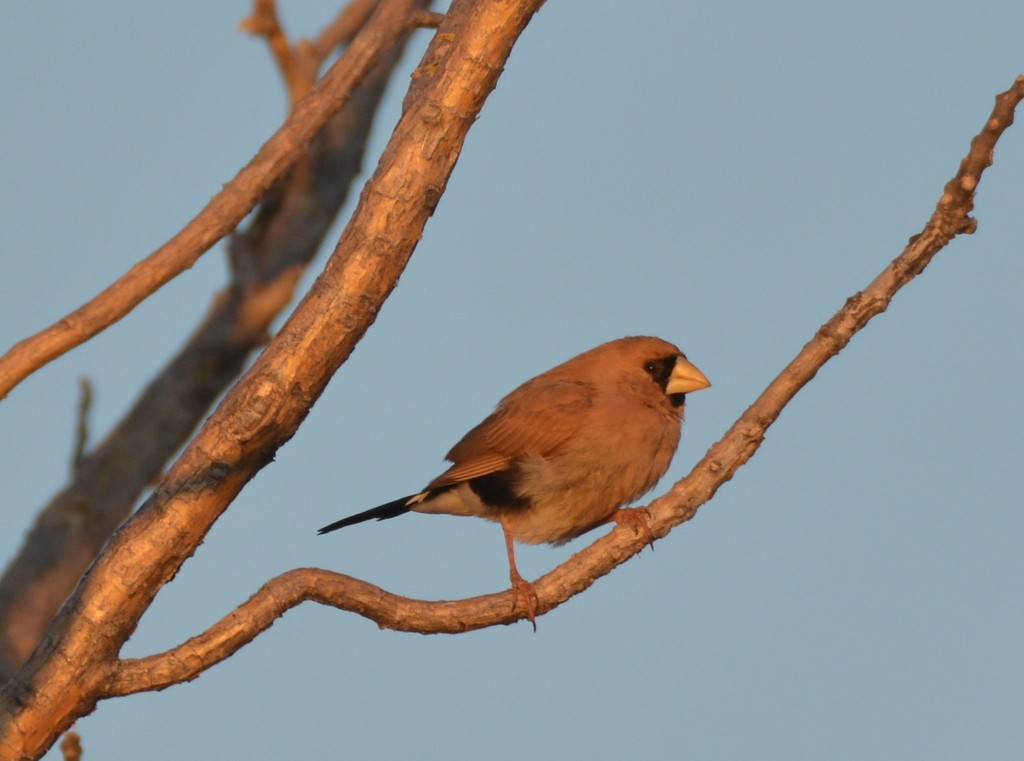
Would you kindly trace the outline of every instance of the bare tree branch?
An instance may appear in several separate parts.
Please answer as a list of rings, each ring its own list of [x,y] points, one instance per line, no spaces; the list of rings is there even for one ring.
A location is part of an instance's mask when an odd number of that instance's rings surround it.
[[[405,111],[327,267],[284,327],[212,414],[137,513],[117,531],[60,612],[28,662],[0,691],[0,757],[34,757],[45,751],[76,718],[91,711],[104,692],[104,684],[119,651],[158,591],[178,570],[241,489],[295,432],[330,378],[367,330],[409,259],[445,187],[468,132],[497,81],[513,44],[543,0],[455,0],[426,54],[405,103]],[[373,17],[400,10],[397,2],[388,2]]]
[[[885,310],[898,290],[923,271],[937,253],[957,235],[974,233],[976,222],[970,215],[974,207],[974,195],[982,174],[992,162],[994,147],[1004,130],[1013,123],[1015,109],[1024,97],[1024,78],[1023,74],[1017,78],[1009,90],[998,95],[991,115],[982,130],[974,139],[956,174],[946,185],[933,213],[920,234],[913,236],[906,248],[863,290],[850,297],[842,309],[820,328],[812,339],[737,421],[720,441],[711,447],[689,476],[681,481],[663,498],[650,506],[656,523],[652,530],[656,537],[664,536],[669,528],[690,519],[700,504],[709,499],[753,454],[762,442],[765,433],[784,407],[830,358],[838,354],[871,319]]]
[[[334,20],[326,26],[312,43],[316,56],[321,63],[336,49],[341,45],[350,41],[358,30],[362,28],[380,0],[353,0],[345,6]],[[413,24],[419,11],[414,9],[410,18]]]
[[[0,358],[0,401],[28,375],[116,322],[164,284],[193,265],[206,250],[236,227],[274,183],[292,167],[327,120],[345,104],[355,87],[379,61],[384,52],[392,49],[408,29],[411,0],[384,0],[364,29],[307,97],[297,104],[286,122],[261,148],[254,158],[208,202],[205,208],[171,239],[132,268],[93,299],[45,329],[17,343]]]
[[[10,676],[27,658],[59,608],[115,528],[127,517],[143,490],[151,485],[224,389],[237,378],[250,352],[265,343],[270,323],[292,299],[296,280],[320,247],[358,172],[374,115],[402,46],[383,53],[381,62],[351,96],[346,106],[329,120],[295,168],[270,189],[248,227],[230,238],[231,283],[214,299],[203,322],[169,364],[151,382],[117,426],[90,452],[85,452],[82,432],[70,481],[41,512],[16,555],[0,578],[0,682]]]
[[[75,439],[72,457],[72,465],[71,470],[72,476],[82,464],[89,440],[89,430],[88,421],[93,399],[93,390],[90,380],[83,376],[79,381],[79,391],[80,395],[77,413]]]
[[[523,615],[513,611],[510,593],[504,592],[463,600],[431,602],[415,600],[390,593],[367,582],[341,574],[314,568],[302,568],[289,571],[268,581],[247,601],[206,631],[168,652],[140,659],[127,659],[116,663],[104,688],[105,696],[117,696],[162,689],[177,683],[194,679],[207,669],[230,656],[272,625],[286,611],[305,601],[313,601],[358,613],[384,628],[425,633],[457,633],[501,623],[514,623]]]
[[[277,13],[275,0],[253,0],[253,14],[238,25],[240,29],[251,34],[261,36],[266,40],[290,95],[292,104],[296,102],[305,94],[315,78],[310,76],[308,71],[303,71],[303,65],[296,50],[292,48],[282,27]]]
[[[661,538],[690,518],[758,450],[766,431],[797,392],[875,316],[884,311],[896,293],[922,271],[938,251],[958,234],[974,232],[975,222],[970,216],[975,192],[984,169],[991,165],[994,147],[1003,131],[1012,123],[1016,106],[1024,97],[1024,75],[1008,91],[997,96],[995,108],[954,177],[947,184],[930,220],[899,256],[862,291],[855,294],[811,340],[689,474],[649,507],[651,535]],[[358,613],[385,628],[422,633],[457,633],[520,620],[526,613],[512,608],[517,598],[511,591],[456,601],[429,602],[402,597],[352,577],[317,569],[294,569],[267,582],[247,601],[202,634],[163,654],[120,661],[112,668],[105,690],[111,696],[158,689],[195,678],[204,670],[230,656],[269,627],[289,609],[307,600]],[[619,526],[534,583],[538,599],[537,614],[547,612],[585,589],[644,548],[651,536],[628,526]]]
[[[438,28],[444,19],[444,14],[424,9],[414,13],[411,18],[411,22],[417,26],[423,28]]]
[[[312,89],[323,63],[338,47],[351,41],[354,35],[367,23],[380,0],[352,0],[322,32],[315,41],[301,39],[294,46],[290,44],[278,17],[275,0],[254,0],[252,15],[241,22],[238,28],[249,33],[264,37],[273,55],[286,86],[293,107]],[[409,26],[421,26],[418,22],[420,10],[416,10],[409,17]]]

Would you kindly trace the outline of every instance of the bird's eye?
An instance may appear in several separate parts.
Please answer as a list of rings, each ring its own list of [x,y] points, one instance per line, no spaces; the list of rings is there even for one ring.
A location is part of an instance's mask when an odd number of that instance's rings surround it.
[[[646,360],[643,364],[644,371],[659,385],[664,389],[667,385],[671,373],[676,361],[676,355],[672,355],[664,357],[651,359]]]

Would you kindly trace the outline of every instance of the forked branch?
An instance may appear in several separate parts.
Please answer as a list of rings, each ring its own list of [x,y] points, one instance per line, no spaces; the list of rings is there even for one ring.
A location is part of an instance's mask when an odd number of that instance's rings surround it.
[[[252,14],[240,23],[240,30],[265,38],[284,81],[293,107],[310,91],[318,77],[319,71],[324,62],[338,47],[351,41],[355,35],[367,23],[380,0],[355,0],[345,5],[335,19],[327,26],[315,40],[300,39],[293,46],[289,41],[278,15],[275,0],[254,0]],[[422,9],[414,9],[407,20],[410,26],[419,26],[415,14]]]

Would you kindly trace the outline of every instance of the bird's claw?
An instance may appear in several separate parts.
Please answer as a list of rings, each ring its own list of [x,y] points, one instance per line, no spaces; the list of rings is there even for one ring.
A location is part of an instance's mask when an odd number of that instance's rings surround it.
[[[536,592],[532,584],[524,579],[517,573],[510,576],[512,588],[512,611],[516,610],[521,599],[525,611],[526,617],[532,625],[534,632],[537,632],[536,617],[536,612],[539,602]]]
[[[619,526],[631,526],[636,534],[644,536],[647,544],[654,551],[654,537],[651,531],[650,526],[651,514],[647,507],[642,507],[638,508],[622,508],[616,511],[612,516],[612,520]]]

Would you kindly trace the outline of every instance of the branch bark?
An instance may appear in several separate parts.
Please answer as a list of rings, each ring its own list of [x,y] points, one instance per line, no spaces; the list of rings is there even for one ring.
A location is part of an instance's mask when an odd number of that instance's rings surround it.
[[[343,107],[357,85],[380,60],[382,55],[396,46],[410,26],[411,10],[423,4],[412,0],[383,0],[363,30],[308,96],[299,102],[284,124],[261,148],[254,158],[210,200],[206,207],[177,234],[91,300],[45,329],[17,343],[0,358],[0,401],[31,373],[113,324],[167,282],[190,267],[214,244],[237,226],[276,181],[281,179],[305,152],[310,142],[330,117]]]
[[[293,434],[333,374],[368,328],[407,262],[447,182],[469,130],[498,78],[512,46],[543,0],[455,0],[435,36],[413,81],[402,118],[325,270],[278,335],[202,427],[138,512],[116,532],[58,615],[29,661],[0,692],[0,757],[25,758],[40,756],[76,718],[89,713],[101,697],[119,650],[160,588],[174,575],[238,492]],[[413,5],[395,0],[384,5],[375,17]]]
[[[985,169],[991,165],[994,147],[1003,131],[1013,122],[1014,110],[1024,96],[1024,79],[1021,75],[1007,92],[1001,93],[982,131],[975,137],[955,176],[948,182],[930,220],[901,253],[862,291],[855,294],[815,335],[683,480],[649,506],[651,536],[660,538],[695,515],[758,449],[766,432],[797,392],[873,318],[885,310],[897,292],[925,269],[932,258],[958,234],[973,232],[977,224],[970,214],[974,206],[974,194]],[[114,664],[104,689],[108,697],[158,689],[195,678],[254,639],[290,608],[311,600],[362,615],[384,628],[421,633],[455,633],[518,621],[526,614],[511,608],[516,596],[509,591],[456,601],[424,601],[401,597],[361,580],[322,569],[295,569],[268,581],[248,600],[209,629],[170,651],[139,659],[125,659]],[[650,536],[620,525],[534,583],[538,599],[537,614],[545,613],[592,585],[595,581],[644,549]]]

